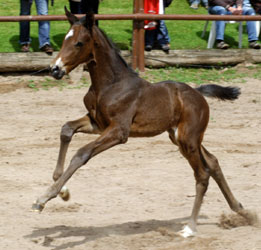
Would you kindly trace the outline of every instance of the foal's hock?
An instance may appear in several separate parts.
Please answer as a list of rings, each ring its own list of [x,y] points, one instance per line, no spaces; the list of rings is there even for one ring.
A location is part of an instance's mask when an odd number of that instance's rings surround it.
[[[39,197],[33,207],[36,211],[41,211],[49,200],[56,197],[60,193],[64,201],[69,199],[69,190],[64,186],[76,170],[85,164],[94,156],[120,143],[126,143],[129,137],[145,137],[158,135],[166,131],[169,135],[170,140],[178,147],[182,155],[187,159],[193,170],[196,181],[196,195],[193,210],[188,224],[180,233],[183,237],[193,236],[196,231],[196,224],[201,204],[208,186],[210,175],[216,181],[232,210],[241,214],[244,210],[242,206],[235,198],[230,190],[215,156],[208,152],[202,144],[203,138],[209,119],[209,107],[203,95],[223,100],[235,100],[240,94],[240,89],[232,87],[224,87],[216,85],[203,85],[197,88],[193,88],[183,83],[168,81],[152,84],[141,78],[129,67],[120,55],[118,51],[103,32],[95,24],[93,14],[88,14],[80,20],[66,9],[65,10],[71,26],[63,42],[61,50],[50,66],[52,75],[59,80],[81,63],[86,63],[91,77],[91,85],[83,101],[89,113],[78,120],[68,122],[62,127],[60,149],[57,164],[53,176],[54,184],[50,186],[45,194]],[[68,147],[73,135],[80,132],[101,134],[98,138],[79,149],[72,159],[67,169],[64,171],[65,158]]]

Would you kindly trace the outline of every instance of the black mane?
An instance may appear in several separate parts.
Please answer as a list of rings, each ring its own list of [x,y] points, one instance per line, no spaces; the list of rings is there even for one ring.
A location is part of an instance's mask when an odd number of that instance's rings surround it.
[[[105,39],[109,45],[115,52],[116,54],[126,67],[127,68],[133,73],[137,75],[139,74],[131,68],[124,59],[121,55],[121,51],[120,50],[117,46],[108,36],[105,32],[105,31],[101,29],[97,26],[95,25],[97,29],[98,29]],[[85,23],[86,19],[85,15],[84,17],[81,18],[80,21],[81,24]]]

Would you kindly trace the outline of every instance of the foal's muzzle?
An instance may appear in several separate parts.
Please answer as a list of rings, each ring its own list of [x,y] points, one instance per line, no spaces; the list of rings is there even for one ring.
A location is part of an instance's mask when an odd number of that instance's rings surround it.
[[[51,67],[50,70],[52,76],[56,79],[60,79],[65,75],[65,71],[60,68],[58,68],[60,67],[56,65],[56,66]]]

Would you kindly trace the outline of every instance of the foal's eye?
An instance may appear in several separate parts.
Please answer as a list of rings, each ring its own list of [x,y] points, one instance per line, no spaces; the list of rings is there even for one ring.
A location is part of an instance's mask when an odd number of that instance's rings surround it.
[[[77,42],[75,45],[75,47],[79,48],[83,46],[83,43],[81,42]]]

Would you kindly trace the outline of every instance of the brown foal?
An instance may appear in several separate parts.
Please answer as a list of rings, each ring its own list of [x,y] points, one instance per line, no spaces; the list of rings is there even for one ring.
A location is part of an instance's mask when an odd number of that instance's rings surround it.
[[[61,50],[51,65],[51,73],[56,79],[60,79],[81,63],[86,63],[91,77],[91,85],[88,92],[83,99],[88,113],[78,120],[67,122],[62,128],[60,137],[61,141],[57,165],[53,174],[54,184],[49,187],[46,193],[37,199],[33,206],[34,210],[41,211],[49,200],[60,194],[64,200],[69,199],[69,190],[64,186],[77,169],[87,163],[90,158],[118,144],[126,143],[129,137],[145,137],[154,136],[167,131],[170,139],[179,149],[182,155],[187,159],[193,170],[196,182],[196,195],[191,216],[188,224],[180,233],[183,237],[193,236],[196,231],[197,219],[204,195],[207,190],[210,176],[216,181],[232,210],[241,214],[245,211],[242,206],[234,197],[224,177],[216,157],[207,151],[202,142],[209,118],[209,107],[203,95],[224,100],[234,100],[239,96],[240,92],[238,88],[226,87],[215,85],[204,85],[197,88],[193,88],[183,83],[168,81],[152,84],[141,78],[129,67],[120,55],[118,51],[103,32],[95,24],[93,14],[88,14],[80,20],[65,8],[66,14],[71,25],[70,29],[65,37]],[[101,134],[98,138],[79,149],[72,159],[68,168],[64,171],[65,158],[68,147],[73,135],[78,132]]]

